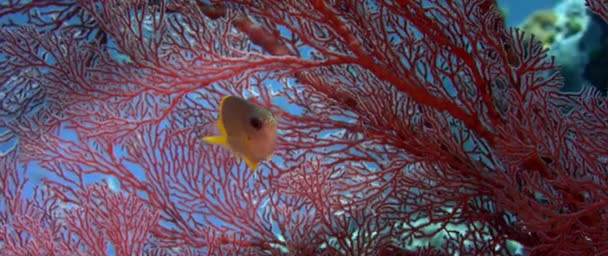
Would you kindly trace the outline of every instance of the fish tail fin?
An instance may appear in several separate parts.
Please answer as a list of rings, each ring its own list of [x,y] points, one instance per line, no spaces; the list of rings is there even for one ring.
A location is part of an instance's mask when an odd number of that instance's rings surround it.
[[[255,170],[258,165],[258,163],[256,162],[251,161],[250,159],[245,156],[243,156],[243,158],[246,164],[252,171]]]
[[[227,144],[227,140],[225,136],[206,136],[201,139],[207,143],[220,145],[225,145]]]

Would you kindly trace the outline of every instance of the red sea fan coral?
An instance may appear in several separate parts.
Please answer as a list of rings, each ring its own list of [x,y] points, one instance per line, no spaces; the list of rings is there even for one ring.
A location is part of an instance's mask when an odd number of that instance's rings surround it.
[[[608,22],[608,1],[606,0],[586,0],[585,3],[588,8],[592,11],[601,16],[604,20],[604,21]]]
[[[0,61],[3,98],[0,105],[1,143],[14,143],[2,153],[2,182],[1,249],[9,254],[100,255],[106,254],[201,255],[444,255],[517,254],[518,248],[534,255],[604,254],[608,249],[608,168],[607,100],[590,87],[574,94],[560,91],[563,82],[552,58],[537,40],[524,41],[522,32],[504,28],[493,1],[347,1],[145,1],[144,0],[3,2],[0,14],[6,21],[0,31]],[[200,137],[211,134],[219,100],[225,94],[244,95],[274,109],[283,108],[279,122],[280,142],[274,158],[252,172],[224,149],[201,143]],[[38,188],[27,187],[36,175],[42,177]],[[587,3],[601,14],[602,2]],[[101,182],[105,179],[117,180],[111,187]]]

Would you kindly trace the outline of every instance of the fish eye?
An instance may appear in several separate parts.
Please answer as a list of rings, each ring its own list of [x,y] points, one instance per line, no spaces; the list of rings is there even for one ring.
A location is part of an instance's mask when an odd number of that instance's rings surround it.
[[[250,121],[250,125],[256,129],[259,130],[262,128],[263,124],[261,120],[257,118],[251,118]]]

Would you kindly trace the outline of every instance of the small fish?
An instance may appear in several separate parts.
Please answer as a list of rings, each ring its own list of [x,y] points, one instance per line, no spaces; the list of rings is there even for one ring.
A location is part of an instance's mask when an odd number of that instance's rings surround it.
[[[219,131],[219,135],[209,136],[203,137],[202,140],[208,143],[220,145],[228,149],[237,156],[241,156],[251,170],[255,169],[261,161],[270,159],[274,150],[277,137],[277,122],[271,111],[247,100],[236,96],[224,96],[219,103],[219,111],[216,125]]]

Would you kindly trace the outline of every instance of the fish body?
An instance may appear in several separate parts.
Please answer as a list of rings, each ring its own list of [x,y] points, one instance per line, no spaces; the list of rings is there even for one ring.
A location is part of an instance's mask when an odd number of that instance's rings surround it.
[[[247,100],[236,96],[224,96],[219,103],[218,117],[216,124],[219,134],[201,138],[205,142],[222,146],[230,150],[234,154],[243,158],[247,165],[251,170],[255,170],[261,161],[270,159],[274,151],[277,137],[276,132],[277,122],[271,111]]]

